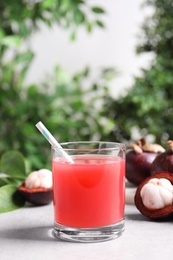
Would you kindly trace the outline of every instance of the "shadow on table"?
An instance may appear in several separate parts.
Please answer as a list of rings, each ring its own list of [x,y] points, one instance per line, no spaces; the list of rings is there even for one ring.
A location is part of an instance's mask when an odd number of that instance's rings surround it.
[[[125,215],[125,217],[127,220],[138,221],[154,222],[159,222],[157,223],[162,222],[167,223],[167,222],[171,223],[169,222],[173,223],[173,217],[172,215],[170,216],[157,219],[154,220],[144,216],[144,215],[136,213],[129,213]]]
[[[61,240],[54,237],[53,232],[52,226],[38,226],[40,227],[35,227],[19,228],[15,228],[11,230],[12,229],[1,230],[0,235],[1,238],[5,239],[9,239],[14,240],[14,239],[23,240],[44,241],[52,241],[57,242],[55,241],[61,242]]]
[[[129,220],[140,221],[148,221],[149,219],[141,214],[135,213],[129,213],[127,214],[126,212],[125,218]]]

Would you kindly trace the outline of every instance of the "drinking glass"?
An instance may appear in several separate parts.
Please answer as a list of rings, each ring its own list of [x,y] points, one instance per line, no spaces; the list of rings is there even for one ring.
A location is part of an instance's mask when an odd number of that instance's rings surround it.
[[[54,221],[54,236],[64,240],[80,242],[96,242],[109,240],[120,236],[124,230],[125,179],[125,145],[121,143],[109,142],[91,142],[73,142],[61,143],[61,148],[52,148],[52,162],[53,184]],[[72,163],[66,160],[61,150],[62,149],[72,158]]]

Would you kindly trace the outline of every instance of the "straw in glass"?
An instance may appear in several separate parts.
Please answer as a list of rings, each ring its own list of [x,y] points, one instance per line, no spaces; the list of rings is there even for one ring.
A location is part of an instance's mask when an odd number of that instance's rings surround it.
[[[71,158],[63,149],[57,141],[49,131],[43,124],[40,120],[36,125],[36,126],[38,129],[42,134],[48,141],[51,144],[53,148],[58,148],[60,152],[67,161],[67,162],[71,163],[75,163],[74,162]]]

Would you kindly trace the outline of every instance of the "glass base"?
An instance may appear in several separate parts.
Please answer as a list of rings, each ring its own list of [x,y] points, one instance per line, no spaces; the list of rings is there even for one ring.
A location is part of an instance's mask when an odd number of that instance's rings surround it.
[[[60,239],[73,242],[81,242],[88,243],[95,242],[99,242],[111,240],[117,238],[121,235],[124,230],[124,219],[119,222],[113,225],[95,228],[74,228],[62,225],[55,222],[54,225],[54,236]]]

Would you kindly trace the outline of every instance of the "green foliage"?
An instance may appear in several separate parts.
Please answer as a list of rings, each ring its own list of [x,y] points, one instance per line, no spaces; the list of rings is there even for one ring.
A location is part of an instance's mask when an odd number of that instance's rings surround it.
[[[9,151],[2,155],[1,160],[1,171],[4,173],[8,173],[8,174],[12,179],[17,180],[23,180],[26,178],[26,174],[25,163],[22,155],[20,152],[16,151],[10,152],[12,151]]]
[[[0,213],[11,211],[23,207],[25,203],[24,199],[21,197],[17,190],[17,187],[22,183],[20,182],[24,181],[27,175],[26,173],[25,162],[23,155],[17,151],[8,151],[2,155],[0,163]]]
[[[67,141],[82,140],[105,139],[112,126],[112,121],[103,115],[104,108],[101,102],[108,94],[108,80],[112,71],[112,69],[104,70],[100,73],[99,80],[92,82],[88,87],[85,81],[89,80],[90,72],[88,68],[75,74],[71,79],[61,68],[57,67],[53,76],[48,78],[42,85],[40,90],[37,85],[32,85],[25,89],[25,91],[18,91],[12,88],[10,92],[6,91],[2,92],[1,100],[2,108],[0,111],[0,120],[2,120],[1,139],[0,147],[1,153],[6,151],[6,146],[9,149],[21,151],[31,164],[33,168],[50,167],[50,146],[48,143],[38,131],[35,126],[36,123],[41,120],[50,130],[60,142]]]
[[[0,213],[2,213],[10,211],[15,210],[24,206],[25,202],[24,200],[16,190],[16,186],[12,185],[13,184],[10,184],[0,187]]]
[[[115,120],[115,126],[110,135],[110,139],[114,141],[115,137],[121,141],[128,141],[134,139],[134,130],[137,130],[141,136],[151,134],[155,139],[155,141],[161,143],[164,147],[167,140],[173,138],[172,130],[173,120],[173,73],[172,75],[173,67],[173,30],[172,26],[173,20],[173,7],[172,9],[173,1],[171,0],[151,0],[146,1],[146,5],[151,5],[154,9],[150,17],[146,18],[142,27],[140,43],[137,48],[137,52],[153,52],[155,55],[148,69],[141,69],[141,76],[135,78],[133,87],[123,96],[116,100],[109,98],[106,101],[107,113],[109,117]]]
[[[1,12],[0,21],[1,26],[0,31],[0,102],[1,106],[0,113],[0,123],[1,127],[0,136],[0,155],[9,150],[18,150],[24,155],[27,161],[27,167],[30,169],[37,169],[45,167],[50,168],[50,146],[36,128],[35,124],[41,120],[57,138],[61,142],[65,141],[102,139],[107,137],[107,134],[112,127],[112,121],[108,119],[103,113],[104,109],[102,100],[109,95],[108,90],[108,84],[114,73],[110,68],[101,70],[98,78],[91,82],[90,70],[87,68],[71,77],[58,66],[55,69],[54,73],[41,84],[26,86],[25,81],[26,75],[34,57],[34,53],[27,46],[27,42],[29,38],[35,31],[39,30],[42,24],[46,25],[50,27],[55,24],[69,30],[71,39],[75,40],[78,27],[85,27],[88,32],[92,32],[95,26],[104,28],[102,17],[105,13],[104,9],[98,6],[94,6],[83,0],[69,0],[19,1],[20,0],[12,1],[0,1],[0,8]],[[1,184],[10,180],[7,178],[1,180]]]
[[[41,24],[45,24],[50,27],[54,24],[57,24],[63,28],[68,30],[74,35],[76,35],[77,29],[80,26],[84,26],[88,31],[88,24],[90,24],[90,28],[103,24],[100,15],[105,14],[105,10],[97,6],[92,6],[88,4],[86,0],[56,0],[32,1],[28,0],[24,1],[18,0],[14,1],[11,0],[7,1],[0,1],[0,8],[1,12],[0,21],[1,27],[0,31],[0,35],[9,36],[14,35],[19,36],[25,39],[32,33],[40,28]]]
[[[173,18],[172,17],[173,13],[172,6],[173,3],[172,0],[147,0],[145,3],[146,6],[150,6],[154,9],[153,14],[146,18],[142,26],[141,36],[140,43],[137,48],[138,53],[143,52],[153,51],[155,54],[160,55],[166,59],[167,58],[171,58],[173,54],[172,53],[171,49],[173,44],[172,40],[173,36],[172,23]]]
[[[0,186],[2,186],[6,184],[14,184],[17,186],[21,184],[21,182],[25,180],[28,174],[26,165],[26,161],[23,155],[18,151],[12,150],[13,151],[8,151],[3,153],[1,157],[0,164],[0,176],[1,184]]]

